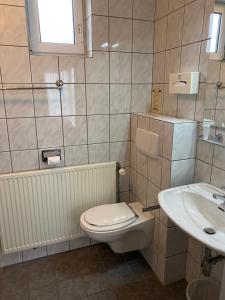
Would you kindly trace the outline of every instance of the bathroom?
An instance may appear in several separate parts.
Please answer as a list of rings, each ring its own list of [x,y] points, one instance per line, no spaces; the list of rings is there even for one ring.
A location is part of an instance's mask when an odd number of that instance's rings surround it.
[[[224,64],[225,26],[225,1],[204,0],[0,0],[0,251],[0,300],[118,299],[180,300],[184,299],[225,300],[224,242],[225,148],[224,136],[225,110],[225,71]]]

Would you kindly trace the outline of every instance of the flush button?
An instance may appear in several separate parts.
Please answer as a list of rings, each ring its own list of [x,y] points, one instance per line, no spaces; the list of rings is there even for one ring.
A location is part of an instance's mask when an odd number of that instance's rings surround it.
[[[204,231],[208,234],[212,235],[216,233],[216,231],[212,228],[204,228]]]

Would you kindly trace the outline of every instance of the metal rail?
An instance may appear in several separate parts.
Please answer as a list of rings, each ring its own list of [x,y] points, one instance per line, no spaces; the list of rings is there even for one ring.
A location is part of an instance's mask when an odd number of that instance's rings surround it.
[[[22,90],[62,90],[64,84],[62,80],[57,80],[55,84],[57,86],[55,87],[33,87],[35,86],[29,87],[20,87],[4,88],[0,88],[0,91],[5,91]]]

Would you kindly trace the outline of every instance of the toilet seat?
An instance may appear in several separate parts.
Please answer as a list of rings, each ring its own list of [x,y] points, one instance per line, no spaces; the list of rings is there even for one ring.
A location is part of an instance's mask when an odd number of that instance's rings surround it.
[[[137,217],[131,208],[127,204],[123,202],[123,203],[110,204],[102,205],[92,208],[83,213],[81,217],[82,225],[89,230],[99,232],[114,231],[125,227],[129,225],[135,221]]]

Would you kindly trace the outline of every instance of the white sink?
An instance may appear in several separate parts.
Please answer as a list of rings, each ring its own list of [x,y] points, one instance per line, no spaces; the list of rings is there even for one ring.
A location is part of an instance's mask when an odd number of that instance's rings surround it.
[[[213,193],[224,195],[225,191],[224,191],[206,183],[198,183],[170,189],[159,192],[159,202],[161,207],[171,220],[187,233],[204,244],[220,253],[220,254],[225,255],[225,212],[218,208],[222,201],[213,198]],[[207,228],[211,228],[215,230],[215,234],[208,234],[203,230]]]

